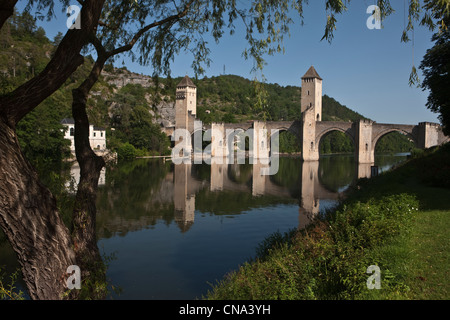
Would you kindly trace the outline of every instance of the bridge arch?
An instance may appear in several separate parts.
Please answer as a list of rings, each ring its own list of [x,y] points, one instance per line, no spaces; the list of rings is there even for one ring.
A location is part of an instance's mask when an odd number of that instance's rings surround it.
[[[341,132],[345,134],[350,140],[353,146],[353,148],[355,151],[357,146],[356,146],[354,133],[351,129],[339,126],[331,126],[319,132],[316,136],[315,142],[315,146],[314,146],[320,153],[320,147],[324,137],[333,132]]]
[[[371,152],[375,153],[376,148],[377,144],[382,138],[391,133],[396,132],[400,133],[404,135],[408,138],[413,141],[414,145],[417,147],[419,142],[417,137],[410,131],[401,128],[397,128],[393,127],[395,128],[389,128],[376,133],[372,138],[372,148]]]
[[[296,130],[293,129],[292,126],[281,126],[274,129],[268,131],[269,138],[267,143],[269,144],[269,148],[273,147],[272,146],[272,140],[276,138],[278,135],[278,152],[282,153],[284,151],[279,149],[281,148],[280,142],[280,138],[282,134],[289,134],[290,136],[295,138],[295,142],[292,143],[295,145],[294,151],[293,149],[292,152],[300,152],[301,150],[301,138]]]
[[[249,151],[253,146],[254,140],[253,133],[248,130],[252,128],[247,128],[242,126],[238,126],[233,128],[225,128],[226,141],[227,147],[234,152],[238,150],[243,151]],[[226,130],[232,130],[231,133]]]
[[[197,152],[201,152],[211,143],[210,139],[209,142],[205,134],[207,130],[203,128],[199,129],[197,129],[192,131],[191,133],[191,141],[192,149],[195,153]],[[197,144],[195,139],[198,139]]]

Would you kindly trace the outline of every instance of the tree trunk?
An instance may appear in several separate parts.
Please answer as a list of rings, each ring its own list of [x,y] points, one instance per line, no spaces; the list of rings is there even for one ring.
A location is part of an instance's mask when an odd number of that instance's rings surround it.
[[[72,113],[75,123],[75,134],[74,138],[75,142],[76,157],[80,167],[80,180],[78,185],[72,223],[72,236],[75,246],[75,253],[82,272],[83,279],[88,277],[97,281],[105,281],[106,278],[104,265],[97,246],[96,221],[96,200],[99,177],[102,169],[105,165],[104,159],[94,153],[90,145],[89,137],[90,131],[90,126],[86,110],[86,104],[90,90],[97,80],[100,74],[106,58],[100,58],[101,61],[97,60],[88,78],[77,88],[73,90],[72,94],[73,98]]]
[[[41,184],[33,167],[22,155],[15,131],[0,120],[0,224],[18,258],[29,294],[32,299],[61,299],[66,288],[67,268],[76,264],[71,237],[69,231],[60,217],[56,204],[56,200],[47,188]]]
[[[0,30],[9,17],[13,15],[14,11],[15,4],[16,4],[18,0],[2,0],[2,3],[0,3]]]
[[[75,122],[75,143],[76,155],[80,168],[80,179],[77,190],[75,205],[73,213],[72,232],[72,237],[74,241],[76,255],[84,261],[78,261],[83,264],[89,264],[98,260],[98,252],[96,234],[96,197],[100,173],[105,164],[103,158],[96,155],[90,147],[89,136],[89,121],[85,109],[87,97],[80,90],[76,89],[73,92],[73,106],[72,111]]]

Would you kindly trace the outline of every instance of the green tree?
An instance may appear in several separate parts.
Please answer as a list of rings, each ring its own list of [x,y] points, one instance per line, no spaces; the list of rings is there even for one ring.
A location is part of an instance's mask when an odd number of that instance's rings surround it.
[[[62,32],[58,32],[56,36],[55,36],[53,40],[53,44],[56,48],[59,45],[64,35],[63,36]]]
[[[43,172],[48,170],[53,167],[60,168],[64,158],[70,154],[70,141],[64,138],[64,128],[60,123],[62,118],[56,107],[49,101],[30,113],[20,121],[17,127],[17,133],[20,143],[22,151],[27,158],[30,159],[39,172]]]
[[[133,109],[130,119],[130,142],[135,148],[142,149],[149,151],[154,151],[158,153],[166,154],[169,146],[169,141],[166,135],[160,131],[160,127],[152,122],[152,118],[147,108],[142,106],[138,106]]]
[[[229,112],[225,114],[224,114],[222,118],[222,122],[229,123],[235,123],[236,121],[234,114],[230,112]]]
[[[433,47],[427,51],[421,63],[420,68],[424,74],[424,80],[422,84],[423,90],[429,90],[430,93],[427,100],[427,108],[434,112],[439,114],[439,118],[442,124],[444,133],[450,136],[450,49],[450,30],[446,28],[433,35],[432,40],[435,42]],[[446,23],[450,22],[450,18],[447,14]]]

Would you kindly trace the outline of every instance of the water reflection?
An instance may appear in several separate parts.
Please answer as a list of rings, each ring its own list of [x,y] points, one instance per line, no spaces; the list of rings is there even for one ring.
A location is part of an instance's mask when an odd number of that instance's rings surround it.
[[[344,190],[359,178],[371,176],[371,164],[356,165],[352,156],[324,157],[320,161],[304,162],[297,158],[281,158],[279,172],[273,176],[261,175],[262,164],[183,164],[177,165],[156,160],[141,160],[108,169],[105,185],[99,191],[98,209],[99,213],[98,225],[100,237],[109,237],[115,234],[125,235],[127,232],[152,227],[162,220],[167,224],[175,222],[183,233],[189,231],[195,222],[195,211],[216,215],[234,215],[241,214],[249,209],[281,204],[299,204],[298,228],[304,228],[319,213],[337,202]]]
[[[67,180],[65,184],[65,188],[71,193],[76,193],[77,187],[80,180],[81,174],[81,170],[79,165],[77,161],[75,161],[70,168],[70,179]],[[103,186],[105,184],[106,174],[106,168],[103,168],[100,173],[98,184],[99,186]]]

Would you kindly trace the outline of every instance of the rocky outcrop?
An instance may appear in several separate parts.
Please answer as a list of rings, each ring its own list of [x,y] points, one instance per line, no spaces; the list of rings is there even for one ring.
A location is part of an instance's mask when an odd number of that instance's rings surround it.
[[[154,84],[151,77],[144,75],[131,72],[125,69],[118,69],[116,68],[113,73],[108,72],[106,71],[102,71],[102,75],[107,82],[115,86],[119,89],[128,84],[138,84],[146,88],[153,86]]]
[[[162,126],[162,127],[167,128],[174,127],[175,125],[175,104],[174,102],[170,102],[162,101],[156,107],[154,121]]]
[[[152,79],[152,77],[131,72],[125,69],[121,69],[115,68],[113,72],[102,71],[102,75],[108,84],[115,86],[116,90],[119,89],[128,84],[135,84],[140,85],[145,88],[153,87],[155,84]],[[155,106],[151,107],[152,101],[151,95],[147,95],[146,98],[149,104],[149,111],[153,118],[153,122],[164,128],[171,128],[175,126],[175,103],[172,101],[167,101],[167,98],[161,97],[164,99]],[[110,111],[116,106],[117,102],[111,102]],[[99,95],[99,92],[93,92],[92,95]],[[159,85],[163,88],[163,83]]]

